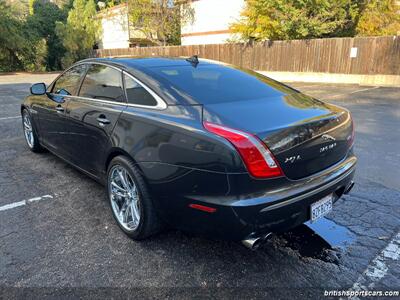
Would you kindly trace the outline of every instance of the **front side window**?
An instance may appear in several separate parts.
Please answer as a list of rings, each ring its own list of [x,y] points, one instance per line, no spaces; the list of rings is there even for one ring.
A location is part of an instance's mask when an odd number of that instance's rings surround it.
[[[130,77],[124,74],[126,92],[127,96],[128,103],[132,104],[150,106],[156,106],[157,102],[155,98],[141,85],[133,79]]]
[[[113,68],[102,65],[92,64],[94,65],[90,65],[84,80],[80,89],[79,96],[89,98],[101,100],[113,101],[120,102],[125,102],[122,81],[122,76],[120,71]]]
[[[65,95],[76,95],[77,93],[80,81],[85,71],[85,66],[83,65],[79,65],[77,66],[72,68],[67,71],[59,77],[55,83],[53,88],[52,91],[54,94]]]

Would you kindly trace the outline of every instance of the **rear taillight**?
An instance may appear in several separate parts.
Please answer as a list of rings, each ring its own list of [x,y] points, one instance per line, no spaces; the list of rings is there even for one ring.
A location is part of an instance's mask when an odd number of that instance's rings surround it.
[[[269,178],[283,176],[283,172],[266,146],[258,138],[251,134],[245,132],[208,122],[204,122],[203,125],[208,131],[213,133],[226,139],[233,144],[241,156],[250,174],[255,177],[260,178]]]

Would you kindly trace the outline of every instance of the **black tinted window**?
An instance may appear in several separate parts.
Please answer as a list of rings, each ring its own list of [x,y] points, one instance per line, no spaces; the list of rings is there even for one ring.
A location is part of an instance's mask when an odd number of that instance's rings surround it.
[[[124,75],[125,81],[125,85],[127,96],[128,103],[141,105],[152,106],[156,106],[157,102],[154,98],[147,90],[134,80],[131,77]]]
[[[245,72],[229,67],[218,65],[203,64],[201,63],[196,67],[192,67],[191,65],[181,66],[153,67],[152,71],[166,79],[176,87],[193,97],[202,104],[207,104],[247,100],[270,97],[276,95],[280,95],[279,91],[282,87],[272,87],[275,83],[271,80],[261,76],[249,74]]]
[[[78,96],[102,100],[122,102],[125,102],[123,93],[121,72],[113,68],[102,65],[93,64],[89,66],[89,68],[84,80],[80,91]]]
[[[85,70],[85,66],[84,65],[80,65],[75,67],[74,67],[67,71],[62,75],[59,78],[54,85],[52,92],[56,94],[67,95],[76,95],[81,78],[83,75]]]

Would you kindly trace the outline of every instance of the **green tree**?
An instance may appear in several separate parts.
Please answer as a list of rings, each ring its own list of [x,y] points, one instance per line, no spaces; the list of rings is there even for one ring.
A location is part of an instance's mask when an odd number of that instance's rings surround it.
[[[33,12],[27,17],[26,22],[27,31],[29,31],[29,36],[35,38],[36,40],[44,40],[47,47],[46,56],[44,60],[44,64],[48,70],[58,70],[62,68],[61,63],[61,58],[65,54],[65,49],[60,38],[56,35],[55,26],[56,22],[65,22],[67,17],[67,12],[59,7],[55,4],[47,1],[39,0],[35,0],[33,4]],[[41,43],[41,49],[40,53],[44,55],[43,46],[43,41]]]
[[[182,25],[193,21],[194,13],[189,1],[157,0],[128,0],[129,12],[129,20],[133,32],[139,32],[144,35],[145,38],[157,45],[180,44],[180,29]]]
[[[26,39],[26,47],[22,48],[18,56],[20,60],[22,67],[21,69],[25,71],[36,72],[44,72],[47,70],[46,65],[46,60],[48,51],[46,39],[42,38],[35,39],[31,38]]]
[[[338,36],[350,36],[354,34],[354,29],[359,11],[359,1],[337,0],[248,0],[239,21],[231,25],[232,31],[240,36],[242,40],[249,41],[280,40],[316,38]]]
[[[21,1],[16,1],[9,4],[7,0],[0,0],[0,71],[12,71],[16,70],[37,71],[55,70],[61,68],[60,59],[65,50],[61,42],[55,32],[55,21],[65,22],[67,14],[65,9],[60,9],[59,7],[47,0]]]
[[[96,5],[94,0],[74,0],[73,4],[73,8],[69,11],[67,21],[65,24],[61,22],[56,22],[56,32],[58,36],[63,42],[66,52],[62,60],[63,65],[66,66],[71,64],[78,60],[80,60],[89,56],[100,34],[100,21],[96,17]]]
[[[24,18],[26,15],[21,10],[22,6],[10,6],[4,0],[0,0],[0,71],[8,71],[23,70],[32,71],[43,70],[43,59],[46,55],[47,50],[46,41],[37,39],[37,35],[30,34]]]
[[[14,16],[16,15],[12,9],[4,0],[0,0],[0,71],[11,71],[15,69],[23,69],[22,63],[19,57],[21,50],[25,47],[25,43],[24,39],[22,35],[22,22]]]
[[[366,36],[393,35],[400,34],[400,9],[399,5],[396,5],[396,0],[370,0],[366,2],[360,18],[356,28],[357,35]]]
[[[21,20],[25,18],[29,13],[29,2],[27,1],[13,1],[7,0],[3,1],[3,0],[2,1],[7,3],[9,8],[11,7],[12,10],[15,17]]]
[[[29,9],[29,13],[31,16],[34,12],[34,6],[33,8],[35,0],[29,0],[28,3]]]

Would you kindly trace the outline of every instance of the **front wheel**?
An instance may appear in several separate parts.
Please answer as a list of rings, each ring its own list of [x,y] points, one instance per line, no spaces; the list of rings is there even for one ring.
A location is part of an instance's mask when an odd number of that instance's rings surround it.
[[[151,198],[146,185],[138,169],[131,160],[124,156],[118,156],[109,163],[107,175],[107,188],[108,196],[113,215],[119,226],[130,238],[137,240],[144,239],[158,232],[161,227],[161,223],[156,212]]]
[[[25,108],[22,112],[22,116],[23,130],[26,142],[28,146],[32,152],[41,152],[45,149],[40,145],[35,129],[32,124],[31,118],[27,110]]]

